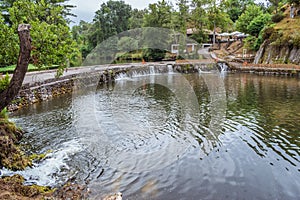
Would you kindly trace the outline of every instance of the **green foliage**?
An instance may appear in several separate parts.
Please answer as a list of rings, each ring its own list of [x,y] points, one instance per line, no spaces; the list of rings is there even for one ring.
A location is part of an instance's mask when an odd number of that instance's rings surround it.
[[[233,23],[230,18],[228,14],[221,8],[223,7],[218,6],[216,0],[211,0],[209,4],[208,5],[207,11],[208,23],[208,28],[213,31],[214,27],[218,27],[222,29],[223,30],[228,30],[229,27],[232,27]]]
[[[4,91],[9,85],[10,81],[10,75],[9,77],[8,72],[4,77],[0,78],[0,92]]]
[[[172,27],[176,30],[183,34],[186,34],[187,27],[190,20],[189,8],[188,1],[186,0],[177,0],[177,3],[176,3],[179,9],[173,13],[171,21],[172,21]]]
[[[222,6],[224,9],[224,10],[229,16],[232,21],[235,22],[239,17],[245,10],[248,5],[253,4],[254,4],[254,1],[252,0],[226,0],[221,2]]]
[[[7,108],[4,108],[0,113],[0,118],[7,120],[8,120],[8,112]]]
[[[75,38],[80,47],[81,54],[83,59],[86,59],[93,49],[104,41],[110,37],[118,34],[131,28],[137,28],[141,27],[143,15],[143,11],[140,11],[136,9],[132,11],[131,6],[127,4],[123,1],[115,1],[109,0],[108,2],[102,3],[100,9],[96,11],[96,14],[94,18],[93,23],[88,23],[83,21],[82,20],[78,26],[74,26],[72,30],[73,38]],[[109,44],[104,44],[108,47]],[[115,50],[115,43],[113,47]]]
[[[169,3],[164,0],[160,1],[157,1],[159,2],[153,4],[149,4],[148,12],[144,15],[144,22],[143,26],[146,27],[172,28],[172,7]],[[143,58],[147,61],[157,61],[161,60],[165,57],[166,51],[161,49],[164,49],[162,48],[158,48],[165,46],[168,42],[168,38],[164,38],[160,37],[164,35],[164,33],[157,29],[146,29],[143,34],[144,36],[143,42],[144,47],[143,52]],[[157,46],[157,49],[153,48]]]
[[[57,65],[63,68],[67,66],[67,59],[74,63],[80,58],[78,46],[72,38],[67,21],[64,17],[67,15],[68,10],[62,5],[60,5],[61,1],[42,0],[37,3],[29,0],[20,0],[15,2],[9,10],[11,23],[15,30],[20,23],[28,23],[32,25],[31,32],[33,50],[31,54],[32,56],[32,63],[39,67]]]
[[[18,0],[1,0],[0,3],[0,13],[2,13],[4,20],[5,24],[11,24],[9,18],[10,16],[8,10],[11,6],[12,7],[14,2]]]
[[[14,64],[15,62],[16,64],[19,48],[18,42],[18,38],[17,34],[14,33],[14,29],[8,26],[5,22],[3,18],[0,13],[0,67],[2,67]]]
[[[107,2],[102,4],[101,7],[96,13],[94,20],[95,23],[101,31],[101,35],[100,33],[98,36],[100,40],[97,42],[99,43],[110,37],[127,30],[129,29],[129,20],[131,16],[131,10],[132,10],[131,6],[127,4],[123,1],[116,1],[110,0]]]
[[[192,24],[193,26],[201,31],[203,31],[205,24],[207,24],[209,21],[209,19],[208,19],[205,7],[207,7],[208,0],[193,0],[192,3],[192,7],[193,9],[191,14],[191,18]]]
[[[143,20],[145,13],[146,15],[146,10],[142,10],[134,9],[131,12],[131,17],[129,19],[129,29],[141,28],[143,25]]]
[[[143,49],[143,52],[142,56],[144,59],[144,60],[148,62],[149,61],[161,61],[165,56],[166,52],[165,50],[157,49],[153,49],[147,48],[149,49]]]
[[[244,39],[244,48],[252,50],[255,50],[255,47],[256,37],[252,36],[248,36],[248,37]]]
[[[260,32],[264,27],[265,26],[271,21],[271,15],[269,14],[265,14],[261,13],[261,14],[254,18],[247,27],[247,33],[248,33],[254,36],[258,36],[258,35]]]
[[[91,51],[97,44],[97,40],[94,38],[97,33],[97,29],[95,30],[94,31],[95,26],[91,25],[93,24],[81,20],[79,24],[80,25],[73,26],[72,29],[72,37],[77,43],[80,49],[82,59],[85,59],[87,56]],[[89,41],[94,41],[96,40],[95,44],[93,44]]]
[[[236,26],[237,30],[241,31],[241,32],[250,34],[248,27],[252,20],[258,16],[262,15],[263,13],[260,6],[254,5],[249,5],[246,9],[244,13],[240,16],[236,22]]]
[[[264,30],[261,30],[258,36],[259,37],[251,36],[247,37],[244,41],[245,42],[245,46],[244,47],[253,51],[258,51],[260,47],[260,46],[263,42],[264,40],[263,38]]]
[[[129,51],[137,50],[138,48],[138,41],[133,38],[129,37],[125,37],[127,36],[123,37],[118,41],[118,50],[122,52],[131,52]]]
[[[207,41],[208,37],[206,33],[202,31],[198,31],[198,32],[192,35],[191,38],[198,42],[198,43],[202,43]]]
[[[34,71],[45,70],[54,69],[58,68],[58,65],[49,66],[45,66],[41,68],[39,68],[31,64],[29,64],[27,72],[28,71]],[[12,74],[14,71],[16,67],[16,65],[13,65],[9,66],[0,68],[0,73],[8,73]]]
[[[172,11],[172,7],[169,3],[164,0],[160,1],[157,2],[159,3],[149,4],[148,12],[144,15],[144,22],[143,26],[146,27],[154,27],[171,28],[172,26],[171,21]]]

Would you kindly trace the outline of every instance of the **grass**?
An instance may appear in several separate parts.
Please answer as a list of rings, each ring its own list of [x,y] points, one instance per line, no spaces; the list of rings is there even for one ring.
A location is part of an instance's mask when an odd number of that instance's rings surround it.
[[[300,17],[298,16],[292,19],[293,18],[285,18],[280,22],[275,25],[274,29],[279,30],[284,30],[285,34],[287,34],[291,35],[295,33],[299,33],[300,27]]]
[[[295,31],[300,30],[300,18],[299,16],[295,16],[295,18],[290,18],[290,10],[289,8],[285,10],[284,13],[285,18],[276,24],[274,28],[278,30],[284,30],[290,32],[288,33],[293,33]]]
[[[45,67],[39,68],[31,64],[28,67],[28,71],[40,71],[42,70],[55,69],[59,67],[56,65],[49,67]],[[0,73],[4,74],[7,73],[13,73],[16,67],[16,65],[10,65],[12,66],[2,67],[0,69]]]

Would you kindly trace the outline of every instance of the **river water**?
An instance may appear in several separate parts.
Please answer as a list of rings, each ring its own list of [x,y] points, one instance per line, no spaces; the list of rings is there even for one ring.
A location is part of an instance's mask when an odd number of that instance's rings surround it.
[[[114,84],[90,86],[61,97],[25,108],[13,114],[12,119],[27,132],[22,144],[33,153],[44,153],[50,150],[47,157],[31,169],[21,172],[27,179],[27,183],[35,183],[56,186],[71,180],[83,184],[87,184],[91,191],[90,199],[98,199],[109,193],[123,192],[123,199],[197,199],[300,199],[300,80],[294,78],[262,76],[247,74],[212,74],[208,73],[183,75],[174,73],[158,74],[153,73],[146,75],[120,76]]]

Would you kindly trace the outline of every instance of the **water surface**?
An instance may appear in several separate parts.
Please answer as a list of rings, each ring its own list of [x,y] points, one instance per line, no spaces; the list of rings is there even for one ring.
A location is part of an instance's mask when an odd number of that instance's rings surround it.
[[[43,153],[51,149],[52,151],[45,160],[36,164],[36,168],[27,170],[24,174],[30,182],[55,186],[73,179],[82,184],[87,184],[91,190],[91,199],[101,197],[106,194],[122,191],[124,199],[275,199],[299,199],[300,195],[300,79],[254,75],[248,74],[228,74],[224,76],[208,74],[193,74],[183,75],[173,74],[157,74],[129,77],[120,77],[115,84],[102,85],[67,95],[36,105],[31,106],[15,113],[13,117],[17,124],[28,131],[23,142],[33,153]]]

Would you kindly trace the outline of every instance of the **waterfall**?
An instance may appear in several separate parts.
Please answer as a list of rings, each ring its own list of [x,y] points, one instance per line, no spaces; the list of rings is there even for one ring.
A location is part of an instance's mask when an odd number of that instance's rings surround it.
[[[154,66],[150,66],[149,68],[150,72],[150,75],[155,75],[155,67]]]
[[[118,74],[117,74],[115,78],[115,80],[120,80],[129,78],[127,73],[123,72]]]
[[[173,68],[173,66],[171,65],[167,65],[168,71],[169,75],[170,74],[174,73]]]
[[[226,63],[218,63],[218,65],[220,69],[221,72],[226,72],[228,69],[228,67]]]

